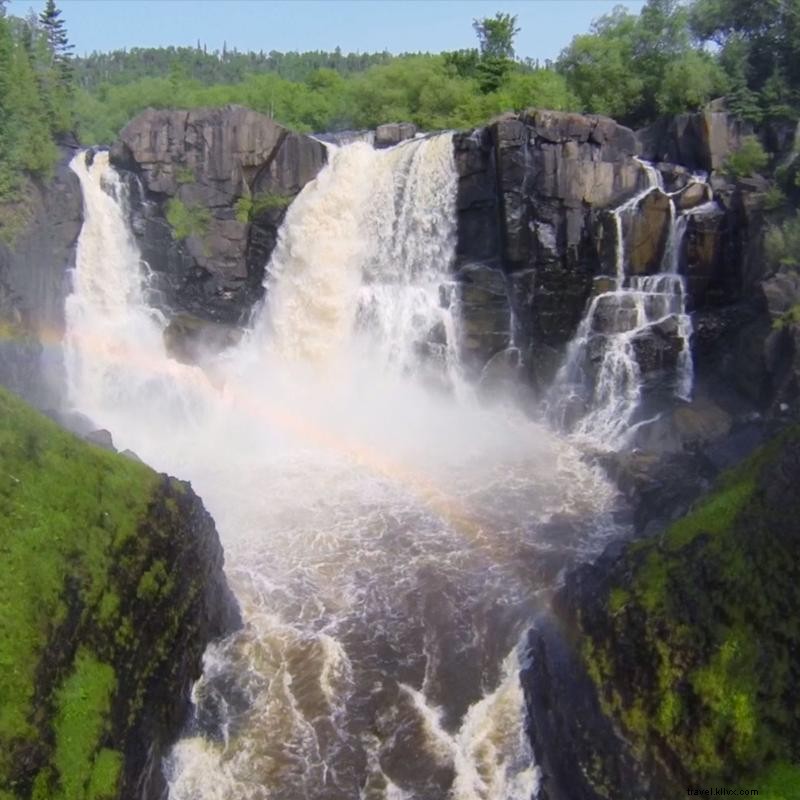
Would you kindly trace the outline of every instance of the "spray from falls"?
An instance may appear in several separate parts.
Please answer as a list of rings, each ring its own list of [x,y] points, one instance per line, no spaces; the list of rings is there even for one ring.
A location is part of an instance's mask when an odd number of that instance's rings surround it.
[[[329,163],[289,207],[267,274],[267,299],[239,345],[192,368],[169,359],[162,342],[166,319],[147,305],[147,275],[128,229],[125,188],[103,153],[88,166],[82,153],[71,164],[81,181],[86,212],[67,315],[67,352],[70,402],[153,466],[191,480],[215,519],[224,545],[229,579],[242,607],[245,628],[207,650],[203,677],[195,687],[196,718],[167,763],[171,800],[338,798],[442,800],[529,800],[538,778],[526,736],[517,646],[540,602],[567,562],[596,552],[615,531],[612,515],[615,493],[599,470],[584,463],[574,447],[509,407],[481,408],[460,385],[456,324],[448,296],[454,237],[455,170],[450,136],[440,136],[376,152],[361,142],[331,150]]]
[[[665,190],[662,175],[653,165],[639,161],[648,182],[644,189],[612,211],[616,242],[614,279],[601,279],[612,287],[595,293],[568,349],[564,365],[560,369],[550,393],[550,405],[560,427],[573,430],[578,436],[611,447],[620,447],[629,435],[641,406],[647,378],[641,362],[650,346],[645,337],[655,337],[656,348],[662,339],[671,340],[677,350],[674,367],[659,370],[656,380],[667,383],[676,397],[690,399],[693,381],[693,365],[690,346],[691,318],[687,312],[685,278],[679,273],[681,249],[689,215],[702,212],[707,204],[688,211],[678,211],[675,198],[683,189],[670,193]],[[625,221],[638,212],[643,201],[652,193],[660,193],[668,199],[668,226],[662,257],[653,274],[629,276],[625,237]],[[689,184],[706,182],[704,176],[693,176]]]

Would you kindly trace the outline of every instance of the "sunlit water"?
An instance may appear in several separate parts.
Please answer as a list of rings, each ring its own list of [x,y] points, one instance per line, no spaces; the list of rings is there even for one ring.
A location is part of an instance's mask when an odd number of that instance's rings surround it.
[[[66,359],[71,403],[153,466],[190,480],[216,520],[224,546],[228,577],[242,608],[245,627],[207,650],[203,677],[195,688],[196,716],[167,762],[171,800],[339,798],[528,800],[536,791],[537,769],[525,735],[518,643],[537,608],[566,565],[597,551],[615,530],[610,518],[616,497],[610,485],[571,445],[500,399],[479,406],[459,370],[457,309],[451,307],[448,273],[454,250],[456,178],[449,135],[375,152],[363,142],[330,151],[329,164],[290,207],[268,271],[268,298],[241,344],[195,368],[169,360],[163,345],[164,317],[147,306],[147,273],[126,224],[126,189],[102,152],[88,168],[82,153],[71,164],[82,183],[86,217],[79,242],[73,293],[67,301]]]

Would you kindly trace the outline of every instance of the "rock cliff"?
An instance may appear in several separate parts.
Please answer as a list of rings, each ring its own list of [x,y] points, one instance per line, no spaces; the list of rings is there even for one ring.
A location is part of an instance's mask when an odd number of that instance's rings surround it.
[[[0,243],[0,382],[41,407],[53,406],[58,396],[60,360],[52,350],[64,330],[64,300],[68,290],[68,269],[74,265],[74,249],[82,221],[81,194],[77,178],[69,169],[68,164],[73,152],[64,148],[52,179],[42,183],[29,182],[25,192],[25,200],[13,209],[13,216],[7,209],[0,209],[0,226],[13,217],[17,225]]]
[[[238,625],[238,612],[222,573],[223,556],[213,522],[188,484],[156,473],[144,465],[78,440],[0,389],[0,648],[0,796],[5,800],[77,800],[145,800],[162,796],[161,758],[177,736],[189,710],[189,690],[201,672],[201,656],[209,641]]]
[[[262,114],[235,105],[219,109],[171,110],[147,110],[132,120],[123,130],[111,153],[115,167],[131,172],[139,180],[130,182],[133,225],[144,258],[159,277],[168,305],[204,318],[227,322],[240,321],[261,293],[264,269],[277,239],[277,232],[289,202],[315,176],[326,160],[326,148],[318,141],[290,131]]]
[[[800,429],[793,427],[719,480],[715,490],[659,537],[611,547],[597,563],[572,573],[554,603],[560,625],[544,622],[532,636],[533,663],[526,676],[534,741],[544,769],[547,798],[578,800],[627,796],[634,798],[672,798],[690,786],[748,787],[772,798],[791,798],[800,780],[800,698],[798,694],[800,633],[793,609],[800,603],[797,577],[800,504],[794,487],[800,478]]]

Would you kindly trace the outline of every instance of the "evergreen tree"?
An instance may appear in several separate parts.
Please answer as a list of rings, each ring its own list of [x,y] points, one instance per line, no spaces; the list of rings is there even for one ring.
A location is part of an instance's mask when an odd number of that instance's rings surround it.
[[[64,85],[68,85],[72,77],[72,67],[71,62],[73,46],[69,41],[64,21],[60,18],[61,10],[56,7],[55,0],[47,0],[45,7],[39,17],[39,21],[52,55],[53,62],[59,71],[61,80]]]

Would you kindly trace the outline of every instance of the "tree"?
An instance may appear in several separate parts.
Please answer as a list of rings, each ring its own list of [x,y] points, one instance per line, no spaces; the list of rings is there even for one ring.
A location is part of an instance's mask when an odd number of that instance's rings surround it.
[[[61,82],[66,86],[70,84],[72,76],[72,67],[71,62],[73,46],[69,41],[64,21],[60,18],[61,10],[56,7],[55,0],[47,0],[44,10],[40,14],[39,21],[51,53],[53,62],[60,74]]]
[[[473,27],[479,39],[480,50],[483,57],[513,59],[514,55],[514,38],[521,28],[516,27],[517,16],[498,12],[494,18],[487,17],[473,20]]]

